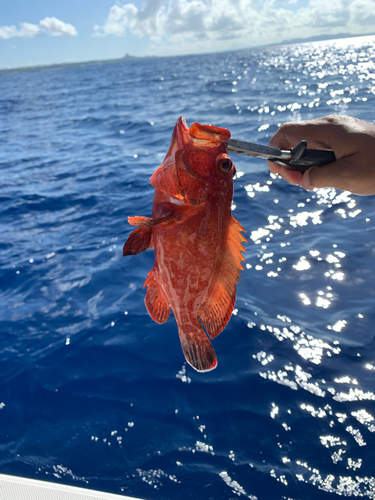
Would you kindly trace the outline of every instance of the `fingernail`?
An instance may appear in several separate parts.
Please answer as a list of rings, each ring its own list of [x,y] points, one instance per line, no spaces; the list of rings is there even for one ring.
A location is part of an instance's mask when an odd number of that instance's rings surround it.
[[[268,166],[271,173],[276,174],[278,174],[280,169],[278,166],[273,163],[269,162],[268,161]]]
[[[309,191],[311,191],[314,189],[310,182],[310,172],[313,167],[310,167],[309,169],[305,171],[303,175],[301,184],[300,185],[305,189]]]

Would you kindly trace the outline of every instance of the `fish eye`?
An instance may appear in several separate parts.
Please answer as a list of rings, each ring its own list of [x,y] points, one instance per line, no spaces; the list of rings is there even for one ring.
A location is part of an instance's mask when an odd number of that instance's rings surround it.
[[[223,155],[219,155],[216,160],[217,165],[220,171],[224,173],[228,173],[232,168],[233,164],[231,160],[227,154],[221,154]]]

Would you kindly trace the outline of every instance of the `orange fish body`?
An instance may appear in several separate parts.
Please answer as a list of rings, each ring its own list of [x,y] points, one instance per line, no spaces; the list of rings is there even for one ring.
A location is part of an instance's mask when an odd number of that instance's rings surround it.
[[[172,308],[178,327],[182,349],[189,364],[198,371],[206,371],[216,368],[217,358],[211,342],[225,327],[233,311],[237,284],[243,258],[241,252],[245,250],[241,243],[245,240],[240,233],[244,230],[231,214],[231,205],[233,194],[233,176],[236,171],[225,149],[231,134],[228,130],[208,125],[194,124],[188,129],[184,117],[180,117],[175,127],[170,147],[164,161],[151,177],[150,182],[155,191],[151,218],[143,217],[129,217],[129,223],[140,227],[132,232],[124,246],[123,255],[136,254],[154,247],[155,251],[155,263],[144,285],[148,287],[145,302],[150,315],[157,323],[164,323],[169,317]]]

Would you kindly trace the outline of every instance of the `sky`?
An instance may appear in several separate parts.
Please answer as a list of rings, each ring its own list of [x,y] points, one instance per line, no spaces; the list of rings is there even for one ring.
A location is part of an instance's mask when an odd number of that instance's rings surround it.
[[[217,52],[278,43],[294,39],[341,34],[362,35],[375,33],[375,0],[133,0],[129,2],[110,0],[1,0],[0,5],[0,69],[49,64],[120,58],[127,54],[135,56],[157,56]]]

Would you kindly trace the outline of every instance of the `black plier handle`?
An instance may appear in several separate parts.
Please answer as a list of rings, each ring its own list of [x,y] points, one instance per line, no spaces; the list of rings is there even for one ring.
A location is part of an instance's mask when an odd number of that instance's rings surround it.
[[[334,162],[336,158],[333,151],[323,150],[307,149],[307,142],[303,140],[290,150],[282,150],[278,148],[251,143],[234,139],[229,139],[228,146],[228,152],[250,156],[264,158],[290,169],[297,170],[303,173],[309,168],[313,166],[322,166]]]

